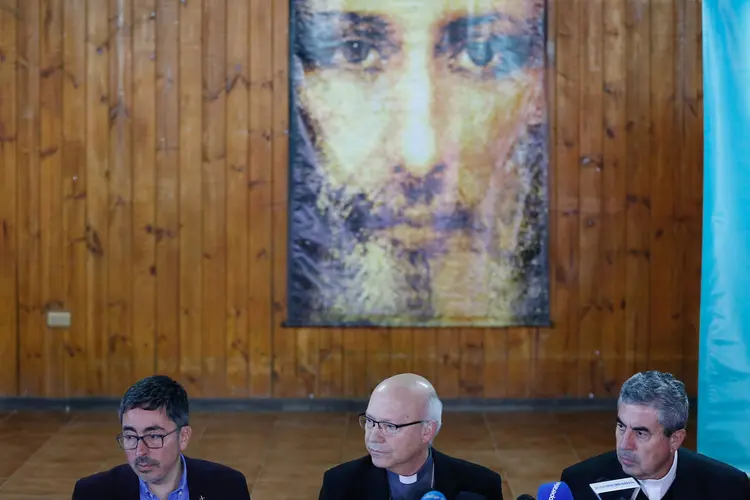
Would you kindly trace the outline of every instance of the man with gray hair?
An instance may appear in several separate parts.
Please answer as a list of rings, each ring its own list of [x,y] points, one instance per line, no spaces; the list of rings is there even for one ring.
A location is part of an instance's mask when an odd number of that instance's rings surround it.
[[[734,467],[681,447],[685,439],[689,409],[688,399],[683,383],[667,372],[647,371],[635,374],[622,385],[618,402],[615,437],[616,449],[569,467],[562,472],[561,480],[569,486],[576,500],[597,500],[597,496],[589,486],[593,483],[632,477],[641,485],[638,500],[750,500],[750,486],[747,475]]]
[[[441,426],[442,404],[433,386],[423,377],[413,374],[400,374],[384,380],[372,392],[366,412],[359,415],[359,422],[365,433],[365,444],[369,455],[337,466],[325,472],[319,499],[324,500],[363,498],[401,500],[419,500],[428,491],[440,491],[448,500],[455,499],[461,493],[468,498],[502,500],[502,481],[500,475],[484,467],[443,454],[431,446]]]

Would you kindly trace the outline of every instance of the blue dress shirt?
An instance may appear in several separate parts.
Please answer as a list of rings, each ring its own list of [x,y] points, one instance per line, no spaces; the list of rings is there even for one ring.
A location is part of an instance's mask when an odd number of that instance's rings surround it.
[[[177,489],[170,493],[167,500],[189,500],[189,494],[187,480],[187,469],[185,460],[183,455],[180,455],[182,463],[182,477]],[[158,497],[150,491],[147,484],[139,477],[140,493],[140,500],[158,500]]]

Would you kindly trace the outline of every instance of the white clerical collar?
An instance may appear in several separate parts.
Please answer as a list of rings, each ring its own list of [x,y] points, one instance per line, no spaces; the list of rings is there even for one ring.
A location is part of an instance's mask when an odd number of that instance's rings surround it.
[[[661,500],[671,486],[675,479],[678,457],[678,453],[677,450],[674,454],[673,463],[668,472],[662,479],[656,479],[640,480],[644,494],[648,497],[649,500]]]
[[[406,476],[400,475],[398,476],[399,480],[402,484],[412,484],[416,482],[417,480],[417,474],[412,474],[414,475]]]

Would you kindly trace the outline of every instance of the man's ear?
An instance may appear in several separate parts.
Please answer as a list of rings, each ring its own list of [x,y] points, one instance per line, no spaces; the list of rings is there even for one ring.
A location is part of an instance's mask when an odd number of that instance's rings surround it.
[[[189,426],[183,426],[180,431],[180,450],[183,451],[187,448],[187,446],[192,434],[192,428]]]
[[[669,438],[670,448],[673,453],[679,449],[682,445],[685,439],[686,435],[686,429],[681,429],[674,432]]]
[[[437,422],[431,421],[424,425],[423,424],[422,438],[423,442],[427,443],[433,440],[436,434],[437,428]]]

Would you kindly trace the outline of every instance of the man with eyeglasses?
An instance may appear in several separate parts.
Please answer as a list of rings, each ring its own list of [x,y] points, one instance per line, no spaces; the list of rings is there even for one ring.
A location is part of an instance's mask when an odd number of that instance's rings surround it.
[[[359,415],[359,422],[365,432],[365,444],[369,455],[331,468],[324,475],[319,500],[367,498],[374,500],[418,500],[429,491],[440,491],[449,500],[458,498],[459,493],[464,498],[502,500],[502,481],[499,474],[479,465],[448,456],[431,446],[441,426],[442,404],[433,386],[423,377],[413,374],[400,374],[381,382],[372,393],[365,413]]]
[[[151,376],[139,381],[127,390],[121,401],[119,410],[122,432],[116,438],[119,445],[125,452],[128,464],[124,464],[79,480],[74,487],[73,500],[104,499],[137,500],[172,500],[227,499],[250,500],[246,479],[242,473],[223,465],[183,456],[192,433],[189,423],[189,403],[187,393],[180,384],[166,376]]]

